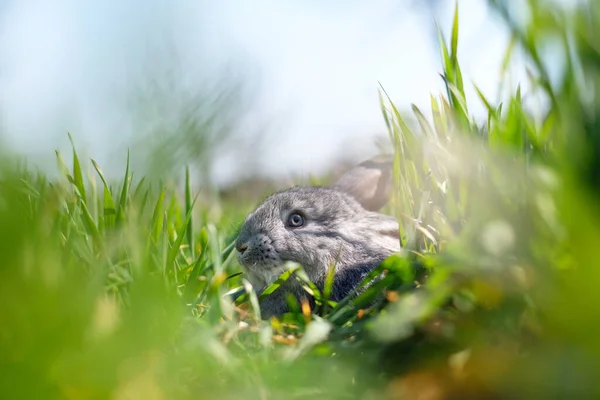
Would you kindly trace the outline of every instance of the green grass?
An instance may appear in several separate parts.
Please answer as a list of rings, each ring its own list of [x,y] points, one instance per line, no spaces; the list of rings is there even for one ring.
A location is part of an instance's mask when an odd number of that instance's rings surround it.
[[[489,115],[481,122],[470,115],[458,55],[459,18],[456,12],[449,39],[440,30],[440,49],[446,93],[432,97],[429,111],[413,107],[410,114],[399,111],[381,87],[380,104],[390,135],[389,151],[394,153],[394,193],[386,211],[398,217],[404,251],[387,259],[373,275],[385,270],[387,275],[356,299],[331,303],[296,269],[280,279],[299,279],[319,298],[322,316],[310,315],[299,305],[279,320],[261,321],[256,295],[246,293],[233,301],[231,295],[248,286],[231,249],[238,226],[256,203],[222,199],[217,205],[192,190],[189,168],[184,171],[183,187],[137,177],[124,153],[122,180],[107,182],[97,162],[79,159],[75,144],[69,166],[57,152],[61,179],[52,180],[5,157],[0,170],[0,392],[3,398],[154,398],[158,399],[217,398],[412,398],[433,389],[443,398],[547,398],[559,393],[561,398],[598,398],[600,389],[595,380],[600,369],[600,310],[600,227],[600,50],[596,42],[600,11],[596,2],[583,3],[571,12],[560,12],[546,2],[530,0],[532,18],[524,25],[513,21],[506,2],[490,1],[514,34],[505,59],[518,50],[527,56],[533,90],[550,104],[540,115],[529,112],[519,87],[505,87],[513,95],[498,105],[476,90]],[[558,83],[551,82],[540,51],[547,38],[555,38],[568,56]],[[370,304],[383,291],[387,296]]]

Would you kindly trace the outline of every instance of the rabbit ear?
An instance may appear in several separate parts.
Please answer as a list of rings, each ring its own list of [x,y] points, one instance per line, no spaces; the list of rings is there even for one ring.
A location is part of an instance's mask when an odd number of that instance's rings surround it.
[[[389,201],[389,193],[392,183],[392,177],[393,155],[381,155],[363,162],[344,174],[338,181],[333,184],[333,188],[346,193],[352,196],[366,209],[370,211],[378,211]]]

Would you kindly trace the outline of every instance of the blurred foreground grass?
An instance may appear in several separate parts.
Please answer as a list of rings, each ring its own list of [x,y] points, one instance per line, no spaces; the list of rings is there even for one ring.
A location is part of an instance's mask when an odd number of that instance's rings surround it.
[[[78,159],[74,145],[73,163],[67,167],[57,153],[62,179],[52,181],[5,158],[0,173],[0,300],[0,392],[3,398],[152,398],[382,398],[436,399],[499,398],[599,398],[600,388],[596,381],[600,368],[599,312],[600,254],[600,112],[598,100],[600,79],[600,49],[595,41],[600,15],[595,2],[582,3],[567,13],[545,1],[531,1],[529,22],[513,21],[508,2],[490,1],[511,28],[515,38],[506,56],[521,50],[529,59],[532,90],[549,104],[540,114],[532,113],[518,88],[503,104],[494,104],[480,92],[480,99],[488,109],[488,118],[483,124],[469,115],[457,53],[458,13],[449,40],[440,38],[447,94],[432,98],[430,111],[413,108],[414,127],[381,90],[382,111],[390,133],[396,190],[387,211],[398,216],[405,252],[382,263],[386,278],[356,300],[330,304],[320,318],[300,309],[278,321],[260,321],[255,310],[256,298],[243,296],[234,302],[229,294],[246,284],[231,251],[238,225],[255,204],[237,199],[208,201],[192,192],[189,173],[182,187],[136,179],[124,155],[123,181],[106,183],[99,165]],[[539,50],[550,37],[563,52],[565,64],[559,79],[552,82]],[[369,308],[361,307],[376,290],[387,292],[386,299]]]

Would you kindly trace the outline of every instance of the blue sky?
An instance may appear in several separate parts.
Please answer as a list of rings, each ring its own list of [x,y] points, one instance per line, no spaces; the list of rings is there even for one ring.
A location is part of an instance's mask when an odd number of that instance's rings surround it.
[[[109,170],[117,154],[120,161],[134,129],[126,95],[147,73],[169,67],[171,60],[158,44],[169,36],[175,47],[180,64],[180,86],[191,88],[214,77],[226,65],[245,71],[245,76],[256,89],[242,135],[251,135],[267,120],[265,148],[253,147],[251,139],[241,143],[238,150],[252,155],[260,172],[280,175],[319,172],[341,151],[360,157],[368,157],[375,152],[372,134],[385,132],[376,96],[379,81],[399,106],[415,104],[427,110],[430,93],[441,93],[439,54],[432,37],[433,16],[398,0],[306,2],[265,0],[243,1],[223,0],[218,2],[139,0],[126,2],[107,0],[102,2],[23,0],[4,1],[0,16],[0,118],[10,145],[41,164],[52,160],[54,148],[68,149],[67,131],[72,132],[78,144]],[[501,59],[508,42],[507,32],[481,0],[460,0],[461,26],[459,49],[465,80],[475,82],[488,94],[494,98]],[[223,183],[234,179],[247,170],[224,155],[214,170],[214,177]],[[449,33],[454,2],[448,1],[434,13],[444,30]],[[482,111],[470,90],[471,108]]]

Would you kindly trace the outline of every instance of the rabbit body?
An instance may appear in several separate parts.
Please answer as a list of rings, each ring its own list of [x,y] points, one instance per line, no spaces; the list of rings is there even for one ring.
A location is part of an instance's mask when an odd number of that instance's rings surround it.
[[[390,255],[400,250],[397,219],[364,208],[355,197],[345,192],[340,185],[330,187],[295,187],[272,194],[261,203],[256,210],[248,215],[243,224],[236,242],[239,261],[253,287],[259,293],[283,273],[286,260],[301,264],[311,281],[322,291],[328,269],[334,264],[335,270],[331,299],[337,302],[350,293],[365,277],[368,273]],[[273,293],[265,297],[260,304],[262,317],[267,318],[285,313],[288,309],[286,295],[291,292],[299,301],[303,296],[314,306],[314,302],[294,278],[287,281]]]

